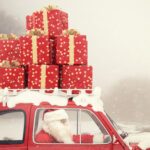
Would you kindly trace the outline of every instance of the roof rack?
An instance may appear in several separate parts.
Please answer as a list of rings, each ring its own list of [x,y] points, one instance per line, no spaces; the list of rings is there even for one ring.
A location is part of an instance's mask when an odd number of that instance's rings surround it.
[[[6,107],[7,102],[7,98],[10,97],[19,95],[20,93],[29,91],[42,93],[45,94],[58,96],[62,96],[70,98],[70,97],[74,97],[82,93],[84,93],[88,95],[93,95],[94,91],[93,93],[94,89],[57,89],[59,88],[51,89],[10,89],[6,88],[4,89],[0,89],[0,102],[2,102],[4,107],[5,105]]]
[[[80,94],[80,93],[84,92],[88,94],[92,94],[92,91],[95,89],[61,89],[57,88],[51,89],[10,89],[6,88],[4,89],[0,89],[0,97],[1,95],[10,96],[17,96],[19,93],[29,91],[34,91],[42,93],[52,94],[55,95],[53,94],[57,95],[62,94],[62,93],[69,96],[74,95]]]

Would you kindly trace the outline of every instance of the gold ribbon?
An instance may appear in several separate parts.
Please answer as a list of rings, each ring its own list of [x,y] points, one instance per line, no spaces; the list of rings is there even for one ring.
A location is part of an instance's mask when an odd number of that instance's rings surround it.
[[[48,21],[47,14],[47,10],[43,10],[43,20],[44,28],[44,32],[47,36],[48,32]]]
[[[8,34],[0,34],[0,40],[18,40],[19,39],[15,34],[11,33],[10,34],[6,35]]]
[[[18,40],[19,39],[18,36],[14,35],[16,34],[11,33],[9,34],[8,35],[8,40]]]
[[[58,6],[53,5],[49,5],[45,7],[44,8],[48,11],[54,10],[58,9]]]
[[[42,12],[43,14],[43,18],[44,30],[44,34],[47,35],[48,35],[48,21],[47,12],[49,11],[58,9],[58,6],[53,5],[49,5],[43,8],[39,11],[35,11],[38,12]]]
[[[47,12],[53,10],[58,9],[58,7],[53,5],[49,5],[45,7],[44,6],[43,15],[43,20],[44,28],[44,32],[47,36],[48,34],[48,21]]]
[[[5,60],[4,60],[0,63],[0,67],[19,67],[20,65],[21,64],[17,61],[13,61],[10,63],[9,61]]]
[[[73,65],[74,63],[74,46],[75,48],[74,43],[74,35],[69,35],[69,65]]]
[[[21,65],[20,64],[18,61],[13,60],[11,63],[12,68],[13,67],[17,67]]]
[[[45,89],[46,83],[46,65],[41,65],[41,89]]]
[[[32,36],[32,50],[33,60],[33,64],[37,64],[37,36]]]
[[[26,34],[32,36],[37,35],[44,35],[44,31],[40,30],[42,29],[35,29],[37,28],[29,30],[25,33],[28,33]]]
[[[0,40],[7,40],[8,39],[7,34],[0,34]]]
[[[63,30],[62,33],[62,35],[80,35],[80,32],[75,29],[68,29],[70,30],[66,29],[68,30]]]
[[[0,67],[10,67],[10,62],[6,60],[3,60],[1,64],[0,62]]]
[[[79,33],[78,31],[74,29],[71,29],[67,30],[63,30],[62,35],[67,36],[69,36],[69,65],[73,65],[74,63],[74,50],[75,46],[74,41],[74,36],[79,35],[80,35],[80,31]]]

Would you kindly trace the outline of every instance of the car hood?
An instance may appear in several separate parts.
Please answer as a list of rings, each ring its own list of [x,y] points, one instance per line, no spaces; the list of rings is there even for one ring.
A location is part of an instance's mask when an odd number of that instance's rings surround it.
[[[129,134],[128,137],[127,136],[124,140],[126,144],[134,149],[134,148],[139,149],[146,150],[150,150],[150,132],[145,132],[143,133]]]

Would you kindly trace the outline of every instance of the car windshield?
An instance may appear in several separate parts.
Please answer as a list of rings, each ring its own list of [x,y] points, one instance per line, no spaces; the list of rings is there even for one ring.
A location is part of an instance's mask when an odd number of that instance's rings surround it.
[[[109,120],[115,129],[123,139],[127,137],[128,135],[128,133],[122,130],[113,120],[106,112],[106,115]]]

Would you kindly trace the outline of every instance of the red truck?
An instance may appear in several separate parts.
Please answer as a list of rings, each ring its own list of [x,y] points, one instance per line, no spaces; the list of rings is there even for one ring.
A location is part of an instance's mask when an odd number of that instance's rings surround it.
[[[141,149],[135,145],[131,147],[125,144],[123,139],[126,138],[127,134],[119,130],[117,126],[111,118],[104,112],[94,111],[91,105],[85,106],[77,106],[72,99],[68,98],[68,104],[65,106],[52,105],[47,102],[43,102],[37,106],[32,103],[25,103],[27,104],[19,103],[15,105],[15,106],[11,108],[6,105],[2,102],[0,104],[0,150],[61,150],[59,149],[66,150],[80,150],[78,149],[85,150],[122,150],[137,149]],[[48,142],[47,137],[40,139],[36,137],[40,131],[40,127],[43,117],[44,112],[49,109],[62,109],[66,111],[69,117],[70,124],[74,140],[74,144],[67,144],[56,142]]]

